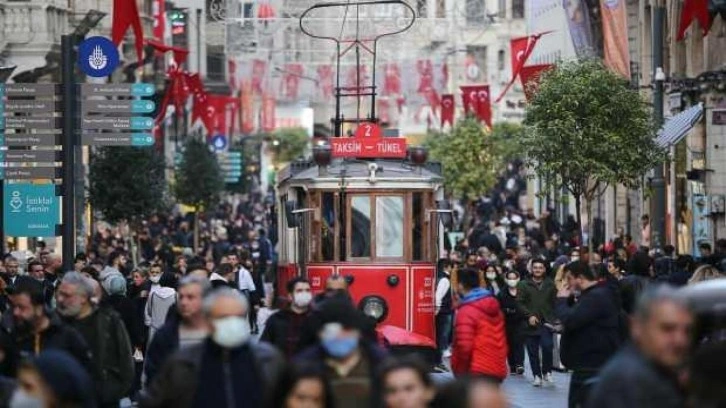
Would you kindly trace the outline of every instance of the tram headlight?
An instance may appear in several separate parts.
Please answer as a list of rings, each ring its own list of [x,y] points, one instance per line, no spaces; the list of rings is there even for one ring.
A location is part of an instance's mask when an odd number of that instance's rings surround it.
[[[359,309],[367,316],[374,319],[375,321],[379,323],[384,320],[387,316],[388,312],[388,307],[386,301],[382,298],[378,296],[368,296],[359,301]]]

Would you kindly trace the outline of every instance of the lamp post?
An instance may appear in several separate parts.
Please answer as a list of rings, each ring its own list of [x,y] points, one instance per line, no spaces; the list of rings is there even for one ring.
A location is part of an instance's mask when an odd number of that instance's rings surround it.
[[[658,0],[654,8],[653,23],[653,62],[652,66],[654,74],[654,84],[653,101],[654,121],[658,130],[663,125],[663,106],[665,74],[663,70],[663,45],[665,14],[665,8],[663,0]],[[662,248],[665,243],[666,217],[666,203],[665,162],[656,165],[651,183],[653,194],[651,201],[651,215],[650,219],[651,235],[651,248]]]

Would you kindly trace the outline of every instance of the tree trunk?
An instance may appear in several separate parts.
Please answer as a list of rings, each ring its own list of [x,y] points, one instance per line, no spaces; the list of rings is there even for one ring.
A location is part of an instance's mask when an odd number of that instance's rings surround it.
[[[593,241],[593,232],[594,232],[592,216],[592,198],[586,197],[586,212],[588,224],[588,263],[591,263],[594,242]]]
[[[574,194],[575,198],[576,215],[576,219],[578,230],[578,246],[582,246],[583,242],[583,227],[581,213],[581,196],[578,194]]]
[[[195,209],[194,218],[194,233],[193,238],[194,254],[198,254],[197,253],[199,246],[199,206]]]

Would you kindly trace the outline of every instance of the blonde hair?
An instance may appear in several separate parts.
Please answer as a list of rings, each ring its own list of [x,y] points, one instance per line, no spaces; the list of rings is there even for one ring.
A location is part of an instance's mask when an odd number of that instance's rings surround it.
[[[689,285],[701,282],[715,279],[726,278],[726,276],[718,270],[718,269],[711,265],[702,265],[696,269],[694,273],[688,282]]]

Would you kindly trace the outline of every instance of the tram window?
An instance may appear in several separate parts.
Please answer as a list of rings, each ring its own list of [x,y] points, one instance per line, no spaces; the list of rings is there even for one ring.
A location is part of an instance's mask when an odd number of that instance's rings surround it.
[[[404,201],[402,196],[376,196],[376,257],[403,257],[404,247]]]
[[[351,199],[351,217],[350,224],[351,228],[350,241],[350,251],[351,257],[357,258],[367,257],[371,257],[371,208],[369,196],[353,196]]]
[[[424,215],[423,202],[423,193],[418,192],[413,194],[412,201],[413,218],[412,227],[413,225],[412,234],[412,255],[414,261],[420,261],[424,260],[423,249],[423,219]]]
[[[322,192],[321,219],[321,239],[322,261],[334,261],[335,234],[336,223],[335,208],[335,200],[334,193],[330,192]]]

